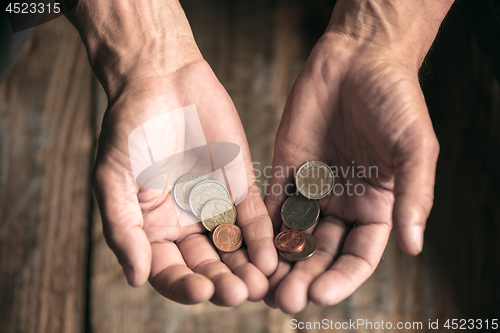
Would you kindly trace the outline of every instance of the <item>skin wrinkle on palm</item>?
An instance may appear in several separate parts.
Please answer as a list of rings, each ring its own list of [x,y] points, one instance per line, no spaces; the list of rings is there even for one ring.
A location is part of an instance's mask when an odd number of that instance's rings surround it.
[[[311,110],[307,116],[314,118],[314,105],[321,105],[320,111],[316,111],[318,122],[325,121],[324,105],[333,113],[338,112],[339,116],[328,122],[335,125],[341,132],[335,136],[331,131],[324,134],[333,142],[330,146],[337,147],[339,155],[345,160],[366,161],[376,161],[374,165],[379,165],[381,161],[393,161],[390,149],[386,150],[387,144],[379,145],[367,150],[378,136],[376,130],[384,134],[385,127],[373,128],[374,124],[358,128],[355,123],[346,127],[349,121],[355,119],[361,123],[367,117],[357,116],[355,112],[368,112],[373,105],[369,103],[362,105],[355,102],[360,95],[363,100],[372,101],[373,97],[380,98],[380,91],[391,102],[377,105],[384,108],[386,118],[401,119],[408,122],[408,130],[396,139],[401,141],[408,132],[420,132],[420,126],[426,130],[422,133],[435,139],[427,141],[432,144],[436,142],[425,104],[422,100],[416,70],[411,68],[405,69],[409,74],[399,74],[388,66],[370,69],[375,62],[367,56],[352,55],[353,59],[345,64],[341,62],[347,58],[341,55],[338,67],[344,69],[345,74],[333,71],[326,74],[323,70],[320,74],[315,68],[330,68],[321,64],[326,61],[321,55],[337,46],[346,42],[346,36],[330,34],[317,44],[294,86],[284,114],[288,121],[282,122],[278,131],[273,166],[280,167],[291,163],[298,164],[307,160],[318,159],[334,165],[342,164],[342,159],[332,160],[327,151],[322,152],[322,146],[315,146],[320,149],[307,154],[307,149],[296,149],[303,142],[310,142],[312,138],[290,137],[284,128],[294,126],[294,122],[305,124],[302,120],[303,114],[299,109]],[[351,294],[372,273],[381,257],[392,226],[391,214],[394,197],[390,198],[388,191],[382,183],[370,188],[372,192],[386,208],[382,210],[372,209],[363,214],[362,209],[367,209],[360,198],[330,198],[326,207],[335,212],[339,212],[358,227],[351,230],[344,241],[337,242],[337,250],[341,249],[339,258],[335,252],[331,252],[333,265],[324,274],[317,274],[307,282],[301,281],[295,272],[305,270],[304,266],[311,265],[314,257],[307,263],[296,264],[291,271],[288,264],[280,261],[280,266],[287,266],[279,269],[270,279],[271,289],[266,299],[267,305],[280,307],[283,311],[293,313],[301,311],[307,304],[310,299],[321,305],[337,304]],[[425,171],[425,179],[431,180],[425,185],[423,190],[413,194],[415,200],[426,196],[426,191],[432,192],[437,154],[423,154],[417,169]],[[402,81],[416,93],[395,95],[392,89],[384,89],[384,81],[378,79],[378,69],[383,69],[382,74],[392,82],[397,82],[398,87]],[[403,239],[409,235],[396,234],[404,250],[414,254],[422,250],[418,240]],[[382,162],[382,173],[389,179],[395,179],[396,187],[401,176],[395,177],[396,168],[387,168],[387,162]],[[310,88],[319,87],[341,86],[340,92],[327,90],[321,101],[313,100],[322,93]],[[327,272],[337,272],[349,280],[354,288],[341,290],[341,278]],[[271,216],[277,217],[273,211],[278,209],[282,200],[266,200]],[[335,102],[337,93],[345,99],[355,101],[348,108]],[[349,82],[349,73],[356,73],[355,85],[346,90],[345,85],[337,82]],[[359,271],[354,262],[360,258],[368,265],[368,269]],[[370,251],[364,250],[360,239],[370,240],[371,247]],[[418,151],[408,151],[414,156],[427,146],[420,144]],[[400,230],[406,230],[405,220],[395,219],[402,224]],[[349,71],[350,63],[354,63],[357,67],[355,71]],[[359,149],[350,146],[353,142],[361,144]],[[321,247],[333,243],[328,239],[326,243],[319,242]],[[398,147],[399,143],[395,140],[389,147]],[[379,95],[373,96],[365,92],[376,91]],[[342,138],[343,145],[336,143],[337,137]],[[351,128],[351,133],[343,132],[342,128]],[[280,180],[272,179],[271,184],[280,183]],[[293,147],[293,151],[288,152],[286,145]],[[379,229],[377,237],[373,237],[373,232]],[[334,64],[335,55],[328,60]],[[316,228],[320,228],[324,221],[320,221]],[[306,153],[301,158],[296,152]],[[367,89],[366,82],[370,82],[372,86]],[[403,114],[413,111],[410,117]],[[425,221],[427,215],[418,217]],[[298,297],[292,293],[304,293]],[[279,219],[275,219],[274,223],[280,224]],[[364,72],[374,76],[373,80]],[[406,108],[399,108],[403,102]],[[371,179],[369,185],[378,179]],[[403,176],[411,178],[411,173]],[[362,232],[366,226],[368,232]],[[430,151],[437,151],[431,146]],[[397,148],[402,153],[404,148]],[[394,68],[401,67],[396,63]],[[366,154],[377,154],[370,157]],[[410,207],[403,207],[405,211]]]

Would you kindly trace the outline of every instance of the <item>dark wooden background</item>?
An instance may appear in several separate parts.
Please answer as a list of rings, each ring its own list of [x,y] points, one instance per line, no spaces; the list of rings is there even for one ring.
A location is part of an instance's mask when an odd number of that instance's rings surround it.
[[[148,285],[135,289],[128,287],[117,261],[103,239],[100,219],[89,182],[99,125],[106,106],[105,97],[87,62],[84,47],[69,23],[62,17],[37,28],[6,81],[0,85],[0,332],[76,332],[243,332],[290,332],[289,319],[346,321],[359,318],[374,321],[443,321],[454,318],[500,318],[500,88],[473,39],[452,9],[422,71],[422,84],[441,146],[437,175],[435,207],[429,220],[423,254],[415,258],[403,254],[391,238],[380,264],[373,276],[349,298],[337,306],[323,308],[311,305],[294,317],[268,308],[262,303],[245,303],[234,309],[220,308],[210,304],[183,306],[162,298]],[[275,1],[187,0],[182,2],[202,52],[233,99],[239,111],[250,143],[253,159],[263,167],[271,163],[273,140],[288,92],[310,50],[326,25],[333,6],[322,1]]]

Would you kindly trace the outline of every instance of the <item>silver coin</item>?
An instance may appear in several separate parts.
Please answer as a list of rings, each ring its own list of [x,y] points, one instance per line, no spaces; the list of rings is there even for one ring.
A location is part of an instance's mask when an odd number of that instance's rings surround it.
[[[206,180],[199,183],[193,187],[189,196],[189,205],[192,212],[195,216],[201,219],[201,211],[203,207],[209,200],[217,198],[226,199],[224,200],[230,201],[230,196],[229,192],[225,186],[221,183],[217,181],[213,180]]]
[[[228,201],[220,198],[216,198],[208,201],[203,207],[201,211],[201,217],[202,223],[208,231],[213,231],[217,226],[221,224],[228,223],[234,224],[236,221],[236,217],[237,213],[235,207]]]
[[[175,201],[182,209],[186,211],[191,212],[189,204],[189,195],[193,187],[199,183],[208,179],[204,176],[196,173],[189,173],[179,178],[174,187],[174,191],[173,192]]]
[[[308,199],[299,193],[297,193],[287,198],[282,206],[281,213],[281,217],[283,222],[288,228],[298,230],[305,230],[311,227],[318,221],[320,213],[320,207],[318,201]]]
[[[297,172],[295,180],[298,191],[304,196],[309,199],[320,199],[329,195],[333,188],[334,182],[334,174],[330,167],[326,164],[320,161],[309,161],[302,165]]]

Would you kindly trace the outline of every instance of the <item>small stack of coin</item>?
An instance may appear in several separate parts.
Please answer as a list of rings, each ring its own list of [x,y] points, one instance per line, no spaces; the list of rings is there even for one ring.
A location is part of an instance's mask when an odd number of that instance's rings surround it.
[[[297,253],[303,250],[305,245],[305,238],[304,233],[293,229],[289,229],[282,232],[276,236],[274,241],[277,249],[281,252],[293,253]]]
[[[213,232],[212,237],[215,247],[224,252],[233,252],[241,247],[243,240],[241,229],[235,225],[236,219],[236,210],[230,201],[230,194],[224,184],[214,180],[208,180],[205,176],[195,173],[191,173],[183,176],[177,181],[174,187],[174,198],[177,204],[184,210],[190,212],[197,217],[201,219],[204,226],[208,231]]]
[[[282,257],[291,262],[303,260],[310,258],[315,252],[317,248],[317,240],[310,234],[300,232],[311,227],[319,220],[320,208],[318,200],[329,195],[333,188],[334,180],[334,175],[330,167],[325,163],[318,161],[309,161],[302,165],[298,171],[295,180],[298,192],[286,199],[282,207],[281,213],[282,221],[289,229],[282,232],[275,237],[275,245]]]

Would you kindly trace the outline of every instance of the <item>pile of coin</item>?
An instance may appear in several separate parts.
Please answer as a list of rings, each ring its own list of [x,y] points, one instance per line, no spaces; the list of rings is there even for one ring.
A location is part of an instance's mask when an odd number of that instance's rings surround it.
[[[330,167],[325,163],[318,161],[309,161],[302,165],[297,172],[295,179],[297,192],[284,201],[281,211],[281,217],[283,222],[289,229],[281,232],[275,238],[274,242],[277,249],[281,256],[285,259],[292,262],[304,260],[309,258],[317,251],[317,241],[311,234],[300,232],[313,226],[319,220],[320,212],[320,208],[318,200],[329,195],[333,188],[334,182],[334,174]]]
[[[230,193],[224,184],[214,180],[208,180],[205,176],[195,173],[189,173],[179,178],[174,187],[173,193],[175,202],[184,210],[191,213],[200,219],[205,228],[212,233],[212,239],[216,248],[224,252],[233,252],[241,247],[243,240],[241,229],[235,225],[236,219],[236,210],[230,201]]]

